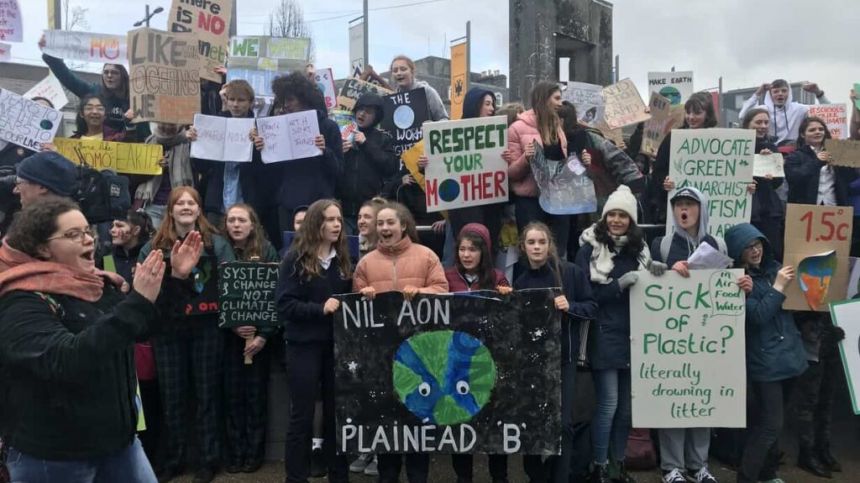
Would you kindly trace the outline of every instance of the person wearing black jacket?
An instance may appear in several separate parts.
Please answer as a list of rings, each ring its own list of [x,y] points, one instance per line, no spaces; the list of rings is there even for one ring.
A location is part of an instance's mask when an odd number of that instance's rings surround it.
[[[755,177],[756,190],[753,195],[751,214],[751,223],[764,234],[767,239],[771,241],[771,248],[776,261],[782,260],[785,210],[784,204],[777,193],[777,189],[783,184],[784,178],[769,177]],[[769,123],[769,112],[765,107],[750,109],[743,118],[742,125],[743,129],[755,129],[756,135],[755,154],[767,155],[779,152],[773,138],[768,135]]]
[[[286,482],[306,482],[309,475],[309,440],[311,435],[317,387],[322,386],[324,437],[323,449],[327,458],[329,482],[348,482],[348,468],[345,454],[337,457],[334,406],[334,378],[333,315],[341,304],[333,295],[350,292],[352,270],[349,252],[343,231],[342,212],[337,201],[326,199],[314,202],[308,209],[306,216],[280,268],[276,299],[280,320],[285,321],[286,359],[290,401],[290,420],[286,443]]]
[[[833,166],[830,153],[826,151],[826,139],[832,138],[823,119],[816,117],[808,117],[800,124],[800,136],[798,140],[798,148],[786,158],[784,167],[788,186],[788,202],[792,203],[837,206],[852,206],[849,197],[849,185],[857,177],[853,168]]]
[[[174,245],[171,255],[171,276],[164,277],[166,264],[160,252],[154,253],[139,264],[132,283],[133,288],[126,296],[105,280],[94,264],[95,242],[88,222],[73,201],[51,197],[28,205],[14,223],[0,250],[0,434],[9,447],[8,465],[12,481],[42,482],[84,480],[80,475],[90,475],[90,481],[153,482],[155,475],[135,435],[138,415],[132,342],[155,328],[160,314],[179,313],[191,291],[187,280],[202,251],[200,234],[191,233],[183,244]],[[163,277],[165,290],[172,292],[172,301],[159,297]]]
[[[358,128],[354,135],[353,139],[344,141],[344,170],[337,183],[337,196],[343,205],[345,223],[351,234],[357,234],[357,221],[359,210],[364,203],[381,193],[385,182],[397,173],[399,160],[394,151],[393,141],[389,135],[377,128],[383,117],[383,98],[373,93],[366,93],[361,96],[355,104],[354,111]]]
[[[598,310],[588,278],[580,268],[566,261],[560,261],[551,230],[544,224],[537,221],[527,224],[521,234],[520,249],[526,256],[522,272],[515,280],[513,286],[514,290],[561,287],[562,293],[555,298],[555,307],[563,313],[561,341],[562,357],[561,411],[562,433],[561,456],[550,456],[544,464],[540,455],[526,455],[523,459],[524,469],[532,482],[554,481],[558,483],[571,481],[570,469],[573,450],[573,402],[575,391],[576,366],[572,352],[577,343],[579,321],[593,318]]]

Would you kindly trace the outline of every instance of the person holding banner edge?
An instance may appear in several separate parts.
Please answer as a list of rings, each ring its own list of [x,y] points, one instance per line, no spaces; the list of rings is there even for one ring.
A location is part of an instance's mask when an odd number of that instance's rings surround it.
[[[225,334],[224,379],[227,455],[225,470],[229,473],[254,473],[263,465],[266,439],[269,369],[269,352],[266,348],[267,342],[278,333],[276,327],[265,327],[258,329],[253,326],[241,326],[232,329],[233,334]],[[227,209],[222,230],[228,238],[239,261],[267,263],[277,263],[279,258],[276,250],[266,238],[265,231],[252,207],[246,204],[236,204]],[[253,358],[251,365],[246,362],[246,358]]]
[[[332,295],[349,292],[352,269],[339,202],[329,199],[315,201],[310,207],[280,268],[276,298],[279,317],[285,322],[286,360],[291,412],[286,444],[286,482],[306,482],[309,475],[309,453],[317,389],[321,384],[323,401],[324,449],[327,461],[329,482],[347,482],[349,477],[346,455],[336,455],[336,435],[334,407],[334,376],[333,315],[341,304]]]
[[[519,250],[526,255],[519,263],[523,265],[513,285],[514,290],[541,288],[558,288],[562,291],[554,300],[555,307],[563,314],[561,324],[561,452],[560,456],[549,456],[544,463],[540,455],[524,455],[523,467],[531,483],[542,483],[550,481],[557,483],[567,483],[578,476],[570,474],[573,449],[573,407],[575,388],[576,365],[573,349],[578,346],[579,321],[593,318],[597,311],[597,304],[594,299],[588,279],[579,267],[562,259],[559,255],[550,228],[539,222],[530,222],[521,233]]]

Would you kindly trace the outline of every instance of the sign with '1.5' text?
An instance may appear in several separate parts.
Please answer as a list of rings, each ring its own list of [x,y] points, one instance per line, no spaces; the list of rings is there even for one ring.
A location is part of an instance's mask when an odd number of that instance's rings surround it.
[[[407,301],[399,291],[380,294],[370,301],[357,294],[338,296],[342,303],[335,315],[334,334],[337,436],[339,452],[414,453],[558,454],[561,435],[560,385],[561,357],[560,348],[561,314],[554,306],[552,289],[518,291],[503,297],[491,291],[438,295],[419,295]]]
[[[750,221],[751,214],[752,196],[748,191],[748,187],[753,181],[755,134],[753,130],[745,129],[674,129],[671,134],[669,177],[674,181],[676,190],[688,186],[696,188],[708,197],[709,233],[714,236],[723,237],[726,230],[736,224]],[[667,202],[667,224],[671,227],[673,220],[671,203]],[[670,201],[674,191],[669,196]]]
[[[429,160],[425,173],[426,211],[432,212],[508,201],[507,163],[500,157],[507,145],[507,120],[505,116],[496,116],[453,121],[424,123],[425,153]]]
[[[639,278],[630,291],[630,312],[636,323],[631,324],[631,361],[633,426],[637,427],[660,428],[709,427],[746,427],[745,298],[737,283],[744,270],[691,270],[687,279],[672,271],[658,277],[644,271],[638,271]]]
[[[164,155],[162,145],[158,144],[128,143],[64,138],[58,138],[54,140],[54,145],[59,153],[76,164],[85,164],[99,171],[110,170],[124,174],[151,175],[158,175],[162,173],[162,168],[159,163]]]

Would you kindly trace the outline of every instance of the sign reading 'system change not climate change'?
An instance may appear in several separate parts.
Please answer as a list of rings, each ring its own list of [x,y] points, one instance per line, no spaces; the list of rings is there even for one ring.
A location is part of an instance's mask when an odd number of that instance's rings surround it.
[[[428,158],[425,186],[427,211],[432,212],[508,201],[507,163],[500,157],[506,147],[507,122],[504,116],[429,123],[424,123],[425,152]]]
[[[632,417],[634,427],[663,428],[702,427],[745,427],[746,389],[745,348],[745,298],[736,281],[743,274],[743,270],[691,270],[689,279],[671,271],[657,278],[646,271],[639,271],[639,280],[631,290],[630,312],[635,321],[631,326]]]

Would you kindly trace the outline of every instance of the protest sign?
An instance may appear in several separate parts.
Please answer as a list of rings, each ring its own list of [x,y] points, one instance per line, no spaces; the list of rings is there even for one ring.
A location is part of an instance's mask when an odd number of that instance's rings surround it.
[[[770,154],[755,154],[754,159],[753,177],[757,177],[785,178],[784,167],[784,158],[782,153],[777,152]]]
[[[41,144],[51,142],[62,122],[62,113],[25,98],[8,90],[4,89],[0,91],[0,140],[4,140],[25,148],[36,151],[41,151]]]
[[[629,79],[624,79],[618,83],[606,87],[602,90],[604,102],[604,120],[610,128],[615,129],[649,120],[651,116],[645,112],[645,105],[642,100],[634,83]]]
[[[33,99],[37,97],[42,97],[50,101],[54,109],[61,110],[69,101],[61,84],[57,78],[51,72],[49,75],[26,92],[23,96],[28,99]]]
[[[669,99],[672,105],[679,105],[684,103],[694,93],[693,82],[693,71],[677,72],[648,72],[648,79],[649,90]]]
[[[855,415],[860,415],[860,299],[835,303],[830,306],[830,311],[833,323],[844,331],[845,335],[844,339],[839,342],[839,348],[853,409]]]
[[[325,69],[319,69],[315,71],[314,79],[317,86],[323,94],[327,110],[328,109],[334,109],[337,105],[337,95],[332,70],[330,67]]]
[[[394,151],[399,156],[416,142],[422,139],[423,133],[422,125],[429,119],[426,95],[423,87],[409,91],[396,93],[384,97],[384,114],[380,128],[391,136],[394,142]]]
[[[22,42],[23,34],[23,30],[21,9],[18,4],[18,0],[0,0],[0,40],[8,42]]]
[[[43,53],[53,57],[69,60],[78,60],[96,63],[110,63],[123,64],[127,63],[127,36],[63,30],[44,30],[46,46],[42,49]]]
[[[349,110],[353,110],[356,102],[364,93],[373,93],[381,96],[385,96],[393,93],[393,91],[384,88],[375,84],[357,79],[347,79],[344,84],[337,98],[339,109]]]
[[[261,152],[262,162],[269,163],[301,159],[320,155],[321,151],[315,145],[315,137],[320,135],[317,114],[314,110],[300,112],[277,116],[257,118],[256,122],[259,136],[264,139],[264,147]]]
[[[351,111],[338,109],[329,110],[330,117],[337,123],[340,130],[342,139],[352,141],[354,137],[354,134],[358,127],[356,123],[355,118]]]
[[[848,139],[848,116],[845,104],[820,104],[818,105],[809,105],[808,117],[819,117],[824,121],[833,139]]]
[[[853,220],[853,208],[846,207],[788,204],[786,212],[785,247],[784,264],[795,267],[797,277],[794,283],[789,284],[784,291],[786,298],[782,308],[789,310],[815,311],[828,311],[827,304],[843,300],[847,290],[849,271],[849,257]],[[835,252],[834,256],[828,257],[830,252]]]
[[[655,276],[646,271],[638,271],[639,280],[630,288],[630,312],[636,323],[630,324],[632,417],[634,427],[663,428],[709,427],[746,427],[745,298],[736,281],[744,274],[743,270],[691,270],[688,279],[670,271],[661,276]]]
[[[194,114],[200,111],[200,87],[198,41],[194,34],[170,33],[148,28],[141,28],[128,32],[128,55],[130,71],[130,92],[131,108],[134,114],[134,122],[155,121],[176,124],[192,124]]]
[[[450,47],[450,104],[451,120],[458,120],[462,118],[463,110],[463,103],[469,87],[468,66],[469,45],[467,40]]]
[[[426,208],[428,212],[433,212],[508,201],[507,163],[500,156],[507,146],[507,119],[504,115],[455,121],[429,122],[423,125],[426,152],[429,161],[425,173]]]
[[[596,212],[597,206],[596,194],[593,182],[586,173],[586,169],[575,153],[571,153],[570,157],[566,160],[557,160],[547,159],[539,143],[534,141],[535,154],[531,162],[530,167],[539,191],[539,204],[545,212],[555,215],[570,215]]]
[[[495,291],[439,295],[418,295],[408,302],[399,291],[379,294],[371,301],[356,294],[338,296],[342,303],[335,315],[334,333],[337,439],[339,452],[422,453],[558,454],[561,436],[560,379],[560,312],[554,308],[551,289],[518,291],[502,298]]]
[[[56,138],[53,143],[58,152],[73,162],[86,165],[100,171],[109,170],[124,174],[149,175],[158,175],[162,173],[162,168],[159,163],[164,155],[163,146],[159,144],[129,143],[63,138]]]
[[[426,189],[425,175],[421,171],[418,165],[418,158],[424,154],[424,141],[422,140],[416,143],[411,147],[402,153],[401,160],[404,165],[412,176],[418,186],[422,187],[422,190]]]
[[[273,96],[271,85],[275,77],[293,71],[303,69],[309,58],[310,44],[310,38],[284,38],[252,36],[231,37],[230,44],[230,55],[227,62],[228,71],[226,80],[242,79],[248,81],[253,88],[257,96]]]
[[[247,262],[226,262],[219,265],[219,327],[226,328],[232,328],[241,326],[272,327],[280,326],[276,307],[275,294],[278,279],[279,265],[275,263]]]
[[[199,114],[194,115],[194,127],[197,132],[197,139],[191,143],[191,157],[201,159],[216,161],[243,162],[250,162],[252,158],[253,143],[250,138],[250,133],[256,124],[254,118],[229,118]]]
[[[640,152],[655,158],[660,145],[671,130],[682,125],[684,117],[684,111],[683,106],[672,106],[671,101],[667,98],[653,91],[649,103],[651,119],[645,122]]]
[[[0,62],[11,62],[11,44],[7,44],[0,41]]]
[[[854,140],[848,140],[830,139],[825,141],[825,150],[830,153],[833,159],[832,165],[837,166],[852,167],[856,168],[860,167],[860,141]]]
[[[604,118],[604,101],[602,96],[603,86],[580,82],[568,82],[566,89],[562,93],[562,99],[570,102],[575,106],[578,119],[580,122],[593,127]]]
[[[711,128],[713,129],[676,129],[672,131],[670,150],[669,176],[675,183],[676,189],[669,194],[668,199],[670,200],[675,191],[687,186],[695,187],[708,197],[709,233],[722,238],[727,229],[736,224],[750,221],[752,197],[748,191],[748,186],[753,180],[753,173],[755,138],[755,130]],[[667,233],[672,233],[673,218],[671,204],[667,199]]]
[[[168,15],[170,32],[178,32],[193,33],[197,35],[198,41],[199,54],[202,59],[200,66],[200,77],[216,82],[221,82],[221,75],[215,72],[216,67],[225,66],[227,57],[229,40],[229,27],[231,23],[233,0],[209,0],[203,1],[173,0],[171,9]]]
[[[349,77],[356,77],[360,76],[364,69],[365,64],[364,53],[364,18],[361,22],[351,25],[348,32],[349,38],[349,48],[350,64]]]

